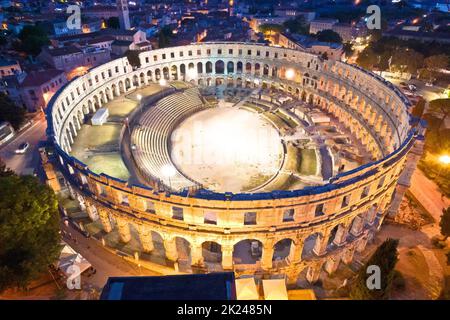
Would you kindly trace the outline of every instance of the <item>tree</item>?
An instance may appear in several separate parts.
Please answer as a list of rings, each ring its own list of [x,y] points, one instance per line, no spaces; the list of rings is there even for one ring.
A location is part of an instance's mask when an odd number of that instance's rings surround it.
[[[4,35],[0,35],[0,46],[4,46],[7,45],[8,41],[7,37]]]
[[[423,64],[423,55],[419,53],[412,49],[406,48],[400,48],[394,51],[392,57],[392,64],[397,71],[403,72],[407,72],[411,74],[416,74],[418,70]]]
[[[450,99],[435,99],[437,100],[433,100],[429,103],[429,107],[428,111],[439,115],[440,123],[438,126],[438,130],[440,129],[443,123],[445,123],[446,118],[450,115]]]
[[[158,44],[159,48],[164,48],[169,46],[171,42],[172,34],[173,36],[171,28],[169,26],[165,26],[159,31],[158,36]]]
[[[430,82],[434,81],[435,77],[435,75],[433,71],[429,69],[425,68],[421,68],[419,71],[419,78],[424,80],[428,82]]]
[[[0,121],[7,121],[12,125],[14,129],[18,130],[25,119],[25,111],[23,108],[16,106],[12,100],[5,94],[0,94]]]
[[[0,178],[3,177],[5,177],[13,175],[15,173],[10,169],[8,168],[1,158],[0,159]]]
[[[441,233],[444,237],[444,241],[446,241],[449,236],[450,238],[450,207],[446,207],[448,208],[442,210],[443,214],[442,213],[441,219],[439,225],[441,230],[440,231]]]
[[[352,56],[353,52],[354,52],[353,47],[353,45],[351,43],[347,42],[343,44],[343,50],[346,56],[348,57]]]
[[[387,239],[380,245],[368,261],[360,270],[355,281],[352,285],[350,291],[350,298],[357,300],[383,300],[389,298],[392,286],[392,282],[395,275],[395,266],[398,260],[398,255],[397,251],[398,241],[397,239]],[[367,284],[367,280],[372,276],[379,276],[380,289],[370,289]],[[367,273],[369,266],[377,266],[380,270],[380,272],[375,274]]]
[[[374,67],[378,62],[378,57],[374,51],[371,47],[366,47],[358,56],[356,60],[356,63],[360,66],[371,71]]]
[[[448,67],[449,63],[449,58],[448,56],[444,54],[439,54],[441,55],[433,55],[428,57],[424,59],[424,62],[425,66],[432,70],[446,69]]]
[[[283,31],[284,30],[283,26],[278,24],[273,24],[269,23],[267,24],[263,24],[258,27],[259,32],[261,32],[268,35],[271,35],[275,33],[279,33]]]
[[[127,50],[125,54],[129,62],[134,69],[140,68],[141,65],[139,55],[139,51],[133,50]]]
[[[40,184],[37,178],[32,176],[19,176],[14,174],[0,178],[0,292],[11,287],[25,288],[30,282],[46,270],[48,266],[56,260],[60,252],[59,217],[56,195],[48,186]]]
[[[309,26],[303,16],[297,16],[296,18],[288,20],[283,23],[284,28],[288,29],[289,32],[307,35],[309,34]]]
[[[106,24],[108,28],[117,29],[121,28],[120,27],[120,25],[118,17],[111,17],[107,19]]]
[[[317,32],[316,37],[318,41],[327,42],[338,43],[342,43],[342,39],[340,35],[334,31],[329,29],[325,30],[324,30]]]
[[[31,26],[30,25],[24,27],[20,32],[18,36],[20,40],[20,48],[27,53],[35,56],[39,54],[42,46],[48,45],[50,42],[48,38],[47,34],[43,28],[39,25]]]

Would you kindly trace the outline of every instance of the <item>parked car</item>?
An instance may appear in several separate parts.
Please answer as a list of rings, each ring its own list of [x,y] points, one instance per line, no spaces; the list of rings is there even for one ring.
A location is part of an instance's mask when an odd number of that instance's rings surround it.
[[[426,85],[425,86],[429,87],[433,87],[433,84],[429,82],[428,82],[424,84]]]
[[[417,89],[417,87],[413,84],[409,84],[408,86],[409,90],[414,91],[418,90]]]
[[[16,154],[23,154],[28,150],[29,146],[30,146],[28,142],[23,142],[25,143],[21,143],[15,151]]]

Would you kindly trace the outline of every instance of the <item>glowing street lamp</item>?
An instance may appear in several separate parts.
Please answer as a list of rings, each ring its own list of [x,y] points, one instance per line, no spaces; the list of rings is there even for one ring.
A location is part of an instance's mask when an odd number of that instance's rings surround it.
[[[167,85],[167,81],[165,79],[161,79],[160,78],[159,83],[161,86],[166,86]]]
[[[290,69],[286,70],[286,71],[285,75],[288,80],[292,80],[295,76],[295,71],[293,69]]]
[[[140,101],[141,101],[142,97],[142,95],[141,94],[137,94],[137,100]]]
[[[439,155],[438,161],[442,164],[438,171],[437,178],[439,178],[441,174],[443,167],[449,165],[450,163],[450,155],[445,154],[440,156]]]
[[[440,162],[445,165],[446,165],[450,164],[450,156],[448,155],[441,155],[439,158],[439,162]]]

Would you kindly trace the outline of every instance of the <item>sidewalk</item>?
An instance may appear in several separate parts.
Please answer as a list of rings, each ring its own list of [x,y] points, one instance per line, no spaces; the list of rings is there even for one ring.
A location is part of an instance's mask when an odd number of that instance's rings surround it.
[[[434,218],[436,223],[439,224],[440,218],[442,214],[442,210],[450,205],[450,199],[442,195],[442,193],[437,185],[433,181],[428,179],[421,170],[417,168],[414,172],[411,181],[411,186],[409,190],[413,195],[430,214]]]

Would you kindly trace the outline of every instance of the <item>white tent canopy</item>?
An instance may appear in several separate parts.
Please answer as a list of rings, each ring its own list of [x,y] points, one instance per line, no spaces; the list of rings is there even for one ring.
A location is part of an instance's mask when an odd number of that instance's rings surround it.
[[[266,280],[262,279],[264,295],[265,300],[288,300],[288,294],[287,292],[285,279],[268,279]]]
[[[250,277],[251,278],[246,278],[236,279],[235,282],[237,296],[237,300],[258,300],[259,298],[258,290],[257,289],[254,278]]]
[[[62,271],[68,276],[75,274],[69,271],[70,266],[76,266],[79,270],[79,274],[83,273],[86,270],[91,267],[91,264],[82,256],[66,243],[62,241],[63,248],[60,255],[59,259],[56,263],[56,267]]]

